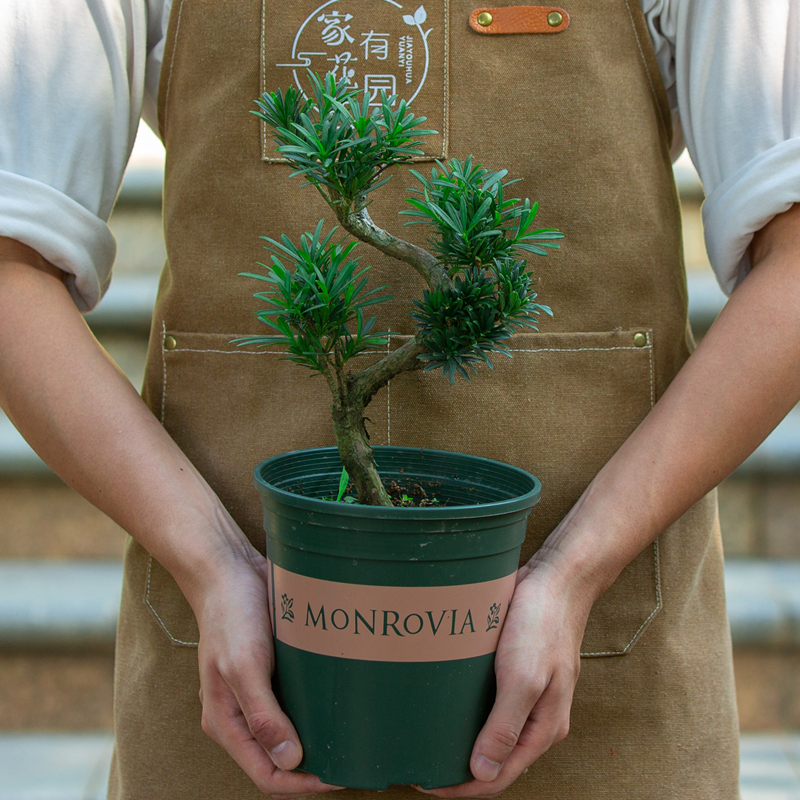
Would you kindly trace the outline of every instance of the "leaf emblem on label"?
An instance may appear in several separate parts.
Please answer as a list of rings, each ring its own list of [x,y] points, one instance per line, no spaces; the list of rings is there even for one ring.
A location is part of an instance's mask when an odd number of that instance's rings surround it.
[[[281,598],[281,612],[282,610],[281,618],[293,622],[294,620],[294,613],[292,610],[293,602],[293,598],[290,598],[284,593]]]
[[[414,15],[403,15],[403,21],[412,26],[421,25],[427,20],[427,14],[423,6],[421,6],[415,11]]]
[[[487,618],[488,625],[486,630],[488,631],[497,628],[500,622],[500,612],[502,604],[494,603],[490,608],[489,614]]]

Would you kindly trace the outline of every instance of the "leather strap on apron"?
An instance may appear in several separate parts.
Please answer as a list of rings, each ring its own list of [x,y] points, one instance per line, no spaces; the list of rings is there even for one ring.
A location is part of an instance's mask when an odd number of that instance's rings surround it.
[[[567,235],[562,250],[533,261],[541,299],[555,309],[538,332],[512,338],[513,360],[497,359],[495,371],[449,389],[439,374],[404,375],[378,394],[369,409],[373,442],[457,450],[503,460],[529,469],[543,480],[543,497],[532,516],[522,557],[529,557],[573,504],[590,480],[646,415],[690,353],[679,210],[669,159],[669,110],[641,8],[636,0],[575,0],[564,6],[570,24],[551,34],[481,35],[469,25],[477,5],[461,0],[403,3],[390,0],[262,0],[175,0],[160,90],[160,119],[167,150],[164,214],[168,257],[154,320],[144,397],[256,545],[263,548],[260,506],[249,477],[255,463],[278,452],[332,443],[327,386],[273,352],[249,351],[229,344],[235,337],[262,332],[250,283],[237,276],[263,257],[259,235],[295,237],[332,214],[311,188],[299,188],[250,110],[260,92],[302,80],[306,66],[320,72],[334,68],[367,92],[397,91],[441,133],[429,139],[417,168],[428,171],[434,158],[473,156],[488,167],[510,169],[515,195],[539,201],[542,227],[560,227]],[[628,567],[592,611],[583,644],[583,663],[568,739],[541,758],[505,795],[516,798],[737,797],[738,740],[714,494],[689,511]],[[110,798],[253,798],[261,796],[230,758],[200,732],[195,619],[170,576],[137,543],[129,542],[118,643],[116,712],[117,744]],[[372,217],[391,230],[400,230],[399,210],[413,180],[398,169],[373,202]],[[388,346],[396,348],[411,331],[407,304],[420,287],[391,287],[396,301],[381,307],[381,323],[398,332]],[[363,245],[356,250],[374,267],[374,285],[390,283],[401,267]],[[416,798],[414,789],[398,787],[388,794]],[[419,226],[402,234],[422,242]]]

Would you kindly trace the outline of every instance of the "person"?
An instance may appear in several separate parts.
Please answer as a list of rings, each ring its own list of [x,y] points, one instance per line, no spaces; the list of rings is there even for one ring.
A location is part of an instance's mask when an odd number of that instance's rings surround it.
[[[791,0],[754,4],[741,0],[573,0],[567,28],[550,34],[483,33],[467,23],[475,8],[461,0],[426,4],[422,16],[389,1],[278,4],[249,2],[106,0],[28,3],[12,0],[0,9],[3,71],[0,146],[0,406],[56,473],[129,531],[118,639],[112,798],[299,796],[333,789],[315,777],[290,771],[300,762],[302,743],[272,694],[268,679],[271,651],[260,515],[249,489],[248,473],[263,456],[324,440],[325,390],[303,383],[303,405],[296,403],[297,376],[276,359],[233,350],[231,334],[256,330],[237,272],[258,259],[257,234],[301,231],[325,212],[307,190],[292,192],[268,140],[246,114],[262,83],[323,52],[365,87],[382,50],[362,47],[365,33],[402,35],[428,60],[418,103],[441,133],[422,157],[477,154],[522,176],[521,189],[542,202],[542,217],[566,231],[568,247],[539,271],[541,292],[557,311],[551,328],[516,341],[514,365],[489,393],[442,401],[446,422],[431,441],[532,466],[550,490],[532,521],[516,591],[497,654],[498,699],[472,754],[473,782],[431,792],[440,797],[737,797],[737,735],[713,488],[759,444],[800,398],[800,261],[800,112],[797,101],[797,3]],[[168,256],[151,337],[144,401],[99,346],[80,315],[98,302],[109,282],[115,245],[106,225],[142,111],[166,142],[165,223]],[[687,334],[678,209],[667,156],[681,151],[684,137],[708,195],[704,210],[709,257],[731,299],[694,354]],[[396,396],[419,402],[421,388],[398,384],[390,402],[392,443],[416,443],[419,428]],[[420,60],[379,63],[388,78],[420,80]],[[458,422],[454,401],[483,410],[482,425]],[[402,198],[391,187],[372,213],[387,220]],[[410,326],[398,305],[388,323],[406,333]],[[313,33],[319,46],[290,49]],[[394,787],[389,794],[412,797],[412,787]]]

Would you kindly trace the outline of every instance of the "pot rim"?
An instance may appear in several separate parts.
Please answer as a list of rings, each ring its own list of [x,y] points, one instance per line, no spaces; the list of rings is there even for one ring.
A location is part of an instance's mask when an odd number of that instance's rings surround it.
[[[261,494],[292,506],[309,510],[318,510],[335,516],[395,520],[404,518],[429,519],[479,518],[503,515],[535,505],[541,497],[541,483],[537,477],[523,469],[500,461],[458,452],[424,448],[387,445],[375,445],[376,461],[380,453],[431,455],[435,457],[455,458],[463,462],[479,462],[487,467],[529,483],[530,489],[523,493],[492,502],[453,506],[405,507],[369,506],[325,500],[289,492],[264,479],[262,472],[283,459],[318,451],[323,458],[328,455],[334,456],[340,470],[341,466],[337,447],[316,447],[285,452],[271,457],[259,463],[254,469],[254,484]]]

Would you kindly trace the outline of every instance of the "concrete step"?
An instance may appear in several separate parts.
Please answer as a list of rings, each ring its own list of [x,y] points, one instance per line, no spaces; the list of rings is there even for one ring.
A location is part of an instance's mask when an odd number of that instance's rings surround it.
[[[53,474],[48,476],[7,477],[0,480],[0,564],[4,559],[85,560],[119,560],[123,553],[125,534],[121,527]]]
[[[120,561],[50,562],[0,560],[0,649],[105,647],[113,642],[122,580],[122,567]],[[800,649],[800,562],[763,561],[742,559],[728,562],[725,568],[727,602],[734,647],[754,647]]]
[[[121,585],[121,562],[0,562],[0,728],[9,731],[44,730],[69,732],[110,728],[112,721],[113,679],[113,651]]]
[[[140,332],[146,335],[149,330],[158,290],[158,275],[153,273],[142,274],[122,274],[115,276],[106,294],[96,308],[85,316],[91,328],[112,329]]]
[[[19,560],[0,561],[0,650],[99,648],[112,646],[114,639],[122,576],[122,563],[95,561],[42,562]],[[800,650],[800,561],[786,562],[742,559],[728,562],[725,568],[727,602],[734,648],[761,647],[775,649]]]
[[[113,741],[109,734],[0,734],[0,800],[104,800]],[[800,734],[751,735],[741,737],[741,767],[740,780],[742,800],[800,800]]]
[[[122,562],[62,562],[0,561],[0,650],[37,649],[62,650],[111,649],[115,638],[122,579]]]
[[[106,799],[109,768],[114,739],[109,733],[32,734],[0,733],[0,800],[102,800]]]
[[[734,473],[735,477],[795,475],[800,471],[800,408],[796,408],[785,418],[756,450]],[[52,475],[50,469],[46,466],[5,416],[0,413],[0,478],[27,476],[41,476]]]
[[[688,272],[687,277],[689,296],[689,318],[695,333],[707,331],[722,309],[728,299],[720,287],[714,274],[709,270],[693,270]]]
[[[733,639],[735,647],[762,647],[796,649],[800,650],[800,562],[742,560],[728,561],[725,570],[727,604]]]
[[[117,205],[145,205],[160,208],[162,204],[163,182],[163,167],[155,163],[131,164],[125,173],[117,201]]]
[[[779,735],[742,735],[740,746],[741,759],[740,780],[742,800],[800,800],[800,733]]]

